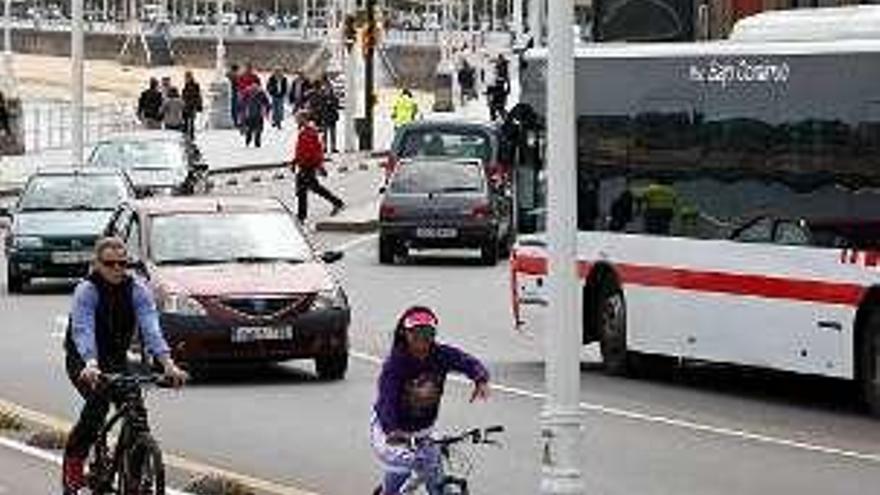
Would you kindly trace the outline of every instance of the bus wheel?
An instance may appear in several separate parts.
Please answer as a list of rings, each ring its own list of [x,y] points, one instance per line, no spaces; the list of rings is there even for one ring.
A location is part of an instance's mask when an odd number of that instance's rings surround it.
[[[620,289],[610,284],[604,284],[601,290],[598,307],[598,315],[600,347],[606,372],[613,375],[621,376],[627,373],[628,358],[626,332],[626,309],[624,296]]]
[[[873,310],[868,319],[863,341],[860,350],[860,374],[859,378],[862,397],[871,415],[880,418],[880,310]]]

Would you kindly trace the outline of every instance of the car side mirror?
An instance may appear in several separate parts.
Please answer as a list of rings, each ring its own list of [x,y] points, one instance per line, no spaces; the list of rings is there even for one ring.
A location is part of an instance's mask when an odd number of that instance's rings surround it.
[[[131,260],[128,265],[129,267],[140,275],[148,279],[149,279],[149,275],[147,271],[145,263],[141,260]]]
[[[10,218],[13,216],[12,209],[13,208],[5,207],[0,207],[0,218]]]
[[[206,163],[202,162],[197,162],[192,166],[195,171],[203,173],[208,171],[208,166]]]
[[[321,253],[320,258],[324,263],[331,264],[336,262],[340,260],[344,257],[344,253],[340,251],[325,251]]]
[[[387,186],[383,185],[384,186],[380,186],[379,190],[379,194],[385,194],[387,191]]]

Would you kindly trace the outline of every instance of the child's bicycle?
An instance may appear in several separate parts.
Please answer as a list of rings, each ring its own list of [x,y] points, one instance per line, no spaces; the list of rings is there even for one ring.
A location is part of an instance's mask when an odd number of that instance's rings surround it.
[[[92,450],[88,466],[87,485],[93,495],[165,495],[165,474],[161,451],[150,432],[142,391],[144,384],[162,384],[162,375],[141,376],[128,374],[104,374],[97,390],[112,399],[118,406],[116,412],[104,425]],[[120,423],[119,436],[111,454],[108,438],[116,423]]]
[[[414,453],[429,444],[438,447],[441,455],[442,471],[440,487],[442,495],[469,495],[468,478],[473,470],[473,463],[465,448],[466,445],[500,445],[491,435],[503,432],[505,427],[499,425],[483,428],[476,428],[467,430],[458,434],[435,437],[415,438],[410,441],[409,447]],[[400,489],[399,494],[409,494],[414,493],[425,485],[426,481],[424,473],[413,471],[409,478]],[[382,486],[374,488],[373,495],[382,495]]]

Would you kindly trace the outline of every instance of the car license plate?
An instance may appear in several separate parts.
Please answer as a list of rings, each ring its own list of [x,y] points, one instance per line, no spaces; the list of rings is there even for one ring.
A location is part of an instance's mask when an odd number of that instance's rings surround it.
[[[293,340],[293,328],[288,326],[286,327],[241,327],[233,329],[231,337],[234,343],[244,343],[260,341],[285,340]]]
[[[86,263],[91,260],[92,252],[70,252],[62,251],[60,252],[55,252],[51,253],[51,259],[54,264],[77,264]]]
[[[453,228],[416,228],[416,236],[420,238],[442,239],[453,238],[457,237],[458,233],[457,229]]]

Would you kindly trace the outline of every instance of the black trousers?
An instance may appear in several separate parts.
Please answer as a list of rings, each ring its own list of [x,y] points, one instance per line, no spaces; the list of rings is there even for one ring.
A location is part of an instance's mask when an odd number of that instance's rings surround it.
[[[302,223],[308,217],[308,193],[311,191],[320,196],[329,202],[335,207],[341,207],[345,203],[338,197],[321,185],[317,177],[317,171],[314,169],[306,169],[300,168],[296,174],[297,217]]]
[[[263,130],[263,125],[264,125],[262,117],[250,118],[245,123],[245,142],[247,147],[253,141],[256,147],[261,147],[261,137]]]
[[[120,406],[120,398],[115,397],[111,398],[96,392],[79,382],[79,374],[83,368],[82,364],[74,359],[68,358],[66,367],[68,376],[71,382],[85,402],[77,422],[69,433],[65,447],[64,454],[66,458],[86,458],[91,448],[97,440],[100,430],[103,426],[112,404]],[[113,370],[119,372],[125,370]],[[145,416],[146,411],[142,411]]]

